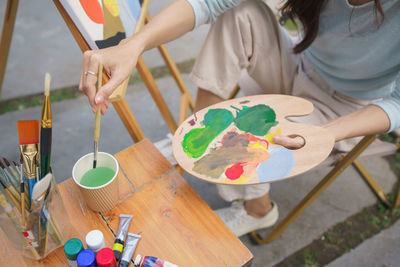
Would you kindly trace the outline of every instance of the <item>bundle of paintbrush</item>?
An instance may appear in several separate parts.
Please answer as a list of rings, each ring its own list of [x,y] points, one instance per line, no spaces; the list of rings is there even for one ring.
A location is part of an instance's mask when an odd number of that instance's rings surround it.
[[[55,209],[50,209],[50,202],[56,200],[60,202],[61,207],[56,207],[65,213],[60,196],[54,197],[54,194],[59,194],[53,189],[55,185],[55,181],[50,171],[50,162],[52,135],[52,119],[50,103],[50,75],[46,72],[45,83],[45,91],[40,130],[39,129],[39,121],[35,120],[17,121],[21,158],[19,164],[14,161],[10,161],[3,157],[0,161],[0,182],[1,186],[0,205],[3,208],[2,213],[7,215],[23,238],[23,251],[29,251],[31,256],[36,259],[42,258],[47,255],[49,249],[53,249],[63,244],[63,236],[59,226],[54,218]],[[11,207],[15,213],[9,213],[10,209],[5,207]],[[49,240],[51,245],[49,248]]]
[[[11,165],[6,158],[2,158],[0,165],[0,226],[14,244],[22,244],[22,253],[35,259],[40,259],[46,256],[52,250],[62,245],[64,241],[65,224],[68,223],[63,206],[61,198],[55,188],[53,176],[49,173],[33,185],[32,193],[25,196],[25,192],[23,164],[18,165],[14,161]],[[13,227],[16,230],[10,232]],[[60,220],[63,227],[60,227]],[[53,209],[49,207],[54,205]],[[6,224],[7,220],[10,223]]]

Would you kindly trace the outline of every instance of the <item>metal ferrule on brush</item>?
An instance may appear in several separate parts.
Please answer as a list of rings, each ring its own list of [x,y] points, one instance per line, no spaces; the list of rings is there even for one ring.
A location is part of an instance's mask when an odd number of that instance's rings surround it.
[[[29,144],[25,145],[20,145],[21,152],[23,157],[23,163],[25,171],[26,178],[29,179],[36,178],[36,170],[38,159],[38,144]]]
[[[41,127],[44,128],[52,128],[52,117],[50,101],[50,96],[45,96],[42,110]]]

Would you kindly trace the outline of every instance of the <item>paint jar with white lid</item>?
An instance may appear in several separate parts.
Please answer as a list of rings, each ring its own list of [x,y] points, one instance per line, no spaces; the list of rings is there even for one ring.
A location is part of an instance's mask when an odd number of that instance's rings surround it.
[[[85,239],[86,241],[87,248],[91,250],[95,253],[96,253],[102,249],[105,248],[105,242],[103,234],[100,230],[92,230],[87,234]]]

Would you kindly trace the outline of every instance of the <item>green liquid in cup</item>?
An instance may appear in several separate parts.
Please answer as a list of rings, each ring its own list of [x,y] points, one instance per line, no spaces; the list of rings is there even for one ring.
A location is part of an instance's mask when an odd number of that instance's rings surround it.
[[[113,177],[115,173],[115,171],[109,168],[105,167],[97,167],[86,172],[81,179],[80,184],[84,186],[91,187],[97,187],[105,184],[110,181]]]

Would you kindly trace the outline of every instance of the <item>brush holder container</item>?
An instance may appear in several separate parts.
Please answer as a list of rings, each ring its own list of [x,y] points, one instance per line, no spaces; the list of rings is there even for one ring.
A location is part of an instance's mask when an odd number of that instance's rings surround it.
[[[68,238],[70,230],[70,225],[68,215],[64,207],[63,201],[57,186],[54,176],[52,176],[50,183],[39,201],[32,201],[30,208],[25,210],[25,224],[23,221],[20,210],[14,196],[2,189],[0,193],[0,227],[2,231],[0,234],[0,239],[4,245],[8,247],[12,250],[11,245],[24,256],[35,260],[39,260],[44,258],[54,250],[64,245]],[[26,195],[27,200],[25,205],[29,205],[29,200]],[[4,240],[6,236],[8,240]]]

